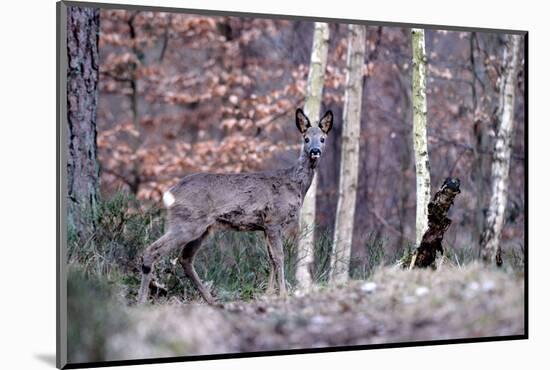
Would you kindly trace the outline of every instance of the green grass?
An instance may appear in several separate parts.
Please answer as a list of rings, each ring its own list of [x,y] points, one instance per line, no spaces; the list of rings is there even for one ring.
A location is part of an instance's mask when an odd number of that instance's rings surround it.
[[[137,268],[136,261],[138,256],[145,247],[162,235],[163,231],[163,220],[159,208],[153,207],[145,211],[139,209],[139,204],[136,199],[123,193],[119,193],[113,197],[98,204],[96,227],[86,230],[82,239],[77,238],[75,233],[69,231],[68,244],[68,263],[75,263],[81,266],[85,272],[108,277],[115,273],[130,273]]]
[[[96,227],[86,231],[80,240],[75,233],[69,230],[68,259],[70,266],[76,266],[87,275],[102,279],[121,288],[129,302],[134,301],[140,282],[140,261],[143,250],[163,234],[164,224],[164,212],[156,207],[143,210],[136,199],[123,193],[118,193],[113,197],[100,203],[97,214]],[[207,239],[195,259],[195,267],[200,277],[213,291],[221,301],[254,299],[265,292],[270,266],[263,234],[259,233],[233,232],[226,231],[217,233]],[[176,261],[179,251],[175,251],[168,256],[164,256],[156,263],[154,272],[156,281],[165,288],[153,292],[161,302],[175,296],[187,301],[200,299],[199,294]],[[285,266],[287,282],[294,286],[295,282],[294,272],[297,264],[296,249],[291,242],[285,244]]]
[[[97,278],[119,288],[128,302],[134,302],[141,279],[140,267],[142,251],[162,235],[164,230],[164,211],[154,206],[144,209],[136,199],[124,193],[120,193],[101,202],[96,213],[95,228],[90,227],[81,238],[69,230],[68,259],[70,266],[77,266],[85,275]],[[263,233],[225,231],[216,233],[206,240],[195,261],[195,267],[200,277],[211,289],[214,295],[222,302],[237,300],[252,300],[265,293],[270,266]],[[350,264],[351,279],[367,279],[380,267],[408,261],[414,246],[410,245],[389,254],[388,239],[378,233],[370,233],[364,244],[354,251]],[[152,291],[156,302],[162,303],[174,297],[184,301],[194,301],[202,299],[176,260],[179,251],[175,251],[170,255],[164,256],[156,263],[154,273],[156,282],[163,288]],[[326,285],[329,277],[332,243],[332,235],[326,231],[318,228],[316,232],[313,278],[315,284]],[[477,249],[466,247],[459,248],[445,246],[446,261],[457,266],[462,266],[477,259]],[[295,274],[297,263],[297,243],[285,241],[285,277],[290,289],[296,285]],[[505,250],[505,261],[513,268],[523,268],[523,249],[519,247]]]

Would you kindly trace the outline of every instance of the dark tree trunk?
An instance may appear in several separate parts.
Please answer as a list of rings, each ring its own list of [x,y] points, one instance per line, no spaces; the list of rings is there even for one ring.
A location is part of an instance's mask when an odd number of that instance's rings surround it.
[[[87,230],[94,225],[95,216],[99,193],[99,166],[97,160],[96,125],[97,93],[99,61],[98,57],[99,9],[75,7],[67,7],[67,54],[68,58],[67,77],[67,102],[68,142],[67,161],[68,183],[68,222],[80,238]]]
[[[447,216],[449,209],[453,205],[454,199],[460,192],[460,181],[456,178],[447,178],[437,193],[434,196],[428,205],[428,228],[423,236],[420,244],[411,262],[411,267],[418,267],[425,268],[433,265],[435,261],[437,252],[443,253],[442,241],[445,233],[451,224],[451,220]]]

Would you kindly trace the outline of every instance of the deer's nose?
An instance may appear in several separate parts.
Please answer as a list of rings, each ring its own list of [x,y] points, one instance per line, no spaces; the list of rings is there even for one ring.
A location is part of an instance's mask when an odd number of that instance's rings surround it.
[[[321,154],[321,150],[318,148],[312,148],[310,151],[310,155],[313,156],[320,156]]]

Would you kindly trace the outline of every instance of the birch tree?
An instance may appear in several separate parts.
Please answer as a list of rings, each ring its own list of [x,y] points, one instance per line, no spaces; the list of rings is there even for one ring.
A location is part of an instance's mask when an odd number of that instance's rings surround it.
[[[314,32],[310,63],[310,67],[308,75],[306,96],[304,107],[305,114],[309,117],[312,122],[317,122],[319,119],[321,103],[327,59],[329,40],[329,28],[327,23],[316,22],[314,28]],[[304,199],[300,217],[301,230],[298,246],[298,260],[296,274],[297,281],[300,288],[305,289],[309,288],[312,283],[311,271],[313,262],[314,242],[315,211],[317,180],[317,175],[315,175],[311,185]]]
[[[483,261],[488,264],[494,263],[498,266],[502,265],[500,238],[503,226],[508,193],[510,162],[512,138],[514,127],[514,114],[515,90],[519,65],[519,54],[521,35],[510,35],[503,51],[503,62],[504,68],[500,82],[499,111],[500,121],[497,129],[492,160],[491,174],[492,182],[490,203],[480,241]]]
[[[99,195],[99,167],[97,159],[96,123],[98,72],[99,72],[98,57],[99,9],[75,7],[67,7],[67,126],[68,134],[67,155],[68,225],[76,232],[78,236],[82,238],[86,227],[93,225],[95,212]]]
[[[413,55],[412,68],[412,75],[413,81],[412,86],[413,92],[412,96],[413,104],[413,136],[415,157],[416,175],[416,248],[420,245],[423,235],[427,229],[428,221],[428,204],[430,200],[430,171],[427,140],[427,106],[426,91],[427,59],[425,49],[425,38],[423,29],[412,29],[412,51]]]
[[[366,40],[366,26],[349,24],[348,29],[348,43],[346,67],[346,79],[343,116],[342,146],[341,153],[338,200],[333,243],[333,253],[331,261],[331,281],[337,283],[347,282],[349,275],[349,264],[350,260],[356,202],[356,197],[358,178],[359,152],[359,140],[361,116],[363,74]]]

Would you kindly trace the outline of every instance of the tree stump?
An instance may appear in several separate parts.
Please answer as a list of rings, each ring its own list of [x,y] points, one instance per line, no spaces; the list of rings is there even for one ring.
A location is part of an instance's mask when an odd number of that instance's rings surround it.
[[[443,254],[442,240],[445,233],[448,229],[452,221],[447,216],[449,209],[454,204],[454,199],[460,192],[460,180],[457,178],[447,178],[439,190],[435,194],[433,198],[428,205],[428,228],[423,236],[420,244],[412,258],[410,268],[416,267],[425,268],[433,265],[438,251]]]

